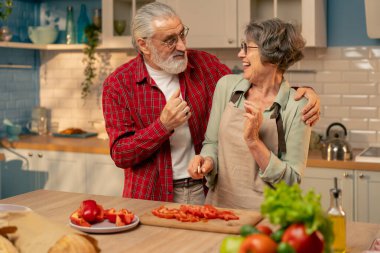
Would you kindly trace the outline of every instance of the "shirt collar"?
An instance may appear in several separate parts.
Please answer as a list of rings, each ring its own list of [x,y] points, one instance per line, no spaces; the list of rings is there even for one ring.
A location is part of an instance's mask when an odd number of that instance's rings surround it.
[[[280,85],[280,88],[278,93],[274,101],[280,105],[282,110],[284,110],[286,107],[287,103],[289,99],[290,93],[290,86],[288,82],[284,79],[283,79]],[[247,92],[251,85],[247,79],[242,78],[240,82],[237,85],[234,90],[234,92],[238,92],[240,91],[244,93]]]

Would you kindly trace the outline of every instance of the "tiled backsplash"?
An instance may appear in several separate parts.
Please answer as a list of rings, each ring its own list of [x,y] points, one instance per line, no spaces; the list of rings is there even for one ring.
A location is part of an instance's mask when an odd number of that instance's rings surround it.
[[[322,111],[321,119],[313,129],[324,136],[327,127],[334,122],[342,122],[348,130],[348,141],[355,147],[364,147],[371,143],[380,143],[380,47],[338,47],[336,48],[308,48],[305,53],[305,58],[294,66],[286,76],[292,85],[313,87],[320,94]],[[81,90],[80,85],[84,78],[83,71],[84,67],[82,61],[83,56],[82,52],[65,52],[43,51],[41,55],[40,82],[40,97],[41,105],[52,109],[52,122],[59,122],[59,129],[70,127],[80,127],[85,129],[92,130],[91,121],[102,119],[101,100],[101,86],[105,76],[116,68],[136,55],[134,50],[125,51],[101,51],[98,55],[98,62],[97,69],[101,71],[93,88],[92,93],[86,101],[81,100]],[[216,49],[208,51],[216,55],[230,67],[241,66],[236,49]]]

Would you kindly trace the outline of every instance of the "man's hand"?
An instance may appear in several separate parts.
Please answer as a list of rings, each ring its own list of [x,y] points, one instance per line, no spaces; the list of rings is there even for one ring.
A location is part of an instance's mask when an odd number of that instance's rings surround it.
[[[162,112],[161,111],[160,119],[162,123],[168,131],[171,131],[185,123],[190,117],[191,115],[190,109],[186,102],[181,99],[180,94],[180,89],[178,89],[170,98],[164,108]]]
[[[305,123],[311,126],[315,125],[316,123],[320,118],[320,100],[318,96],[313,89],[309,88],[301,87],[299,88],[298,88],[295,95],[294,94],[294,99],[297,100],[301,99],[303,96],[307,98],[309,100],[308,101],[307,105],[303,108],[302,113],[303,114],[302,119]]]

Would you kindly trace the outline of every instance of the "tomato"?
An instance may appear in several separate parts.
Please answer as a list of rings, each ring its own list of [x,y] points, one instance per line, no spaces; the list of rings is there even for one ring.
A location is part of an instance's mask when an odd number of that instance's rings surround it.
[[[226,236],[222,242],[220,249],[220,253],[237,253],[239,250],[240,246],[242,243],[244,239],[244,237],[238,236]]]
[[[307,233],[304,224],[291,224],[285,231],[282,238],[282,242],[286,242],[294,248],[297,253],[322,253],[324,248],[324,240],[322,234],[318,231],[313,232],[310,236]]]
[[[271,236],[272,232],[273,232],[271,228],[265,225],[258,225],[257,224],[256,229],[259,231],[264,234],[265,234],[269,236]]]
[[[259,253],[276,253],[277,247],[277,245],[268,235],[264,234],[254,234],[246,237],[242,243],[239,250],[239,253],[246,253],[250,252]]]

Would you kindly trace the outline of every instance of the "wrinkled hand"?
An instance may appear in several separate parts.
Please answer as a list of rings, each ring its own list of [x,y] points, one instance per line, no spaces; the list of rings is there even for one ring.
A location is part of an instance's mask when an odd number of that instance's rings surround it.
[[[162,112],[161,111],[160,119],[162,123],[168,131],[171,131],[185,123],[191,116],[190,108],[187,104],[187,102],[183,101],[180,97],[180,89],[178,89],[170,98],[164,108]]]
[[[320,99],[313,89],[304,87],[299,87],[301,88],[298,88],[294,97],[295,101],[301,99],[304,95],[308,100],[308,101],[307,105],[303,108],[302,113],[303,114],[302,119],[305,123],[311,126],[315,125],[320,118]]]
[[[202,178],[211,171],[213,170],[214,166],[213,159],[210,157],[203,157],[200,155],[196,155],[189,163],[188,168],[188,172],[193,179],[200,179]]]
[[[244,123],[244,138],[248,146],[249,147],[255,144],[259,139],[259,130],[262,124],[263,120],[263,116],[261,111],[259,107],[256,106],[253,102],[249,101],[245,101],[244,103],[244,107],[246,112],[244,116],[246,119]]]

